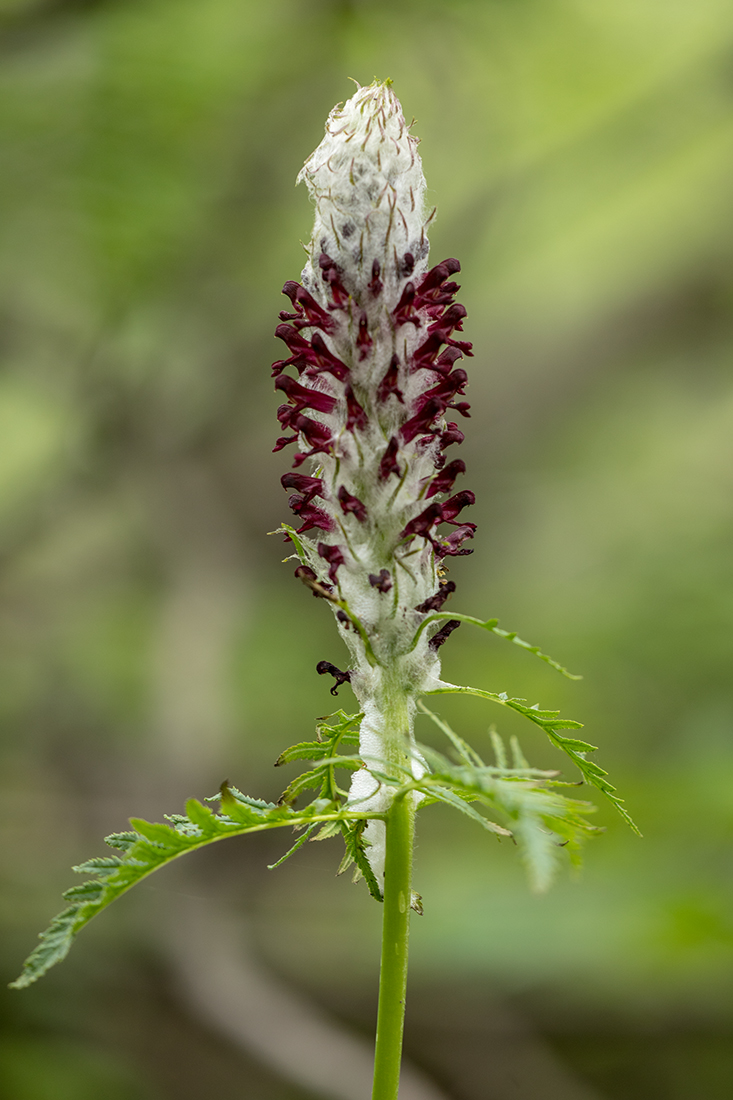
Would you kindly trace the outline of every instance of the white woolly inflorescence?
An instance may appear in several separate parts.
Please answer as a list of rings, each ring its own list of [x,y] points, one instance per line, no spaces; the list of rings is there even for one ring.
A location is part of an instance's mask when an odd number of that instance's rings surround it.
[[[466,310],[454,301],[458,261],[447,260],[429,270],[422,165],[399,104],[387,81],[363,88],[329,115],[325,137],[300,171],[315,203],[315,224],[301,283],[287,282],[284,288],[293,308],[283,312],[276,333],[291,355],[273,365],[276,386],[288,399],[277,411],[284,432],[274,450],[296,444],[293,470],[281,478],[300,526],[292,534],[302,563],[295,572],[316,594],[330,601],[353,662],[345,672],[322,660],[317,671],[335,676],[334,688],[349,680],[363,711],[360,754],[377,772],[406,766],[421,770],[411,731],[415,698],[439,680],[438,648],[458,622],[430,624],[415,638],[427,615],[440,609],[455,586],[445,578],[446,558],[471,552],[462,546],[476,528],[456,517],[474,499],[471,491],[453,492],[454,482],[466,469],[462,460],[446,461],[446,449],[464,438],[450,414],[468,415],[465,371],[455,365],[472,346],[452,335],[461,329]],[[349,800],[363,808],[387,809],[391,792],[366,769],[355,772]],[[365,832],[370,862],[378,878],[383,874],[383,824],[372,821]]]
[[[337,254],[346,278],[358,282],[366,271],[370,277],[373,260],[377,258],[389,281],[395,283],[400,257],[407,252],[414,255],[417,273],[425,270],[428,251],[424,205],[426,184],[416,138],[411,136],[398,101],[388,84],[377,84],[361,89],[345,104],[334,107],[327,121],[325,137],[299,173],[298,182],[305,181],[317,207],[311,246],[311,260],[301,276],[309,290],[320,287],[319,253]]]

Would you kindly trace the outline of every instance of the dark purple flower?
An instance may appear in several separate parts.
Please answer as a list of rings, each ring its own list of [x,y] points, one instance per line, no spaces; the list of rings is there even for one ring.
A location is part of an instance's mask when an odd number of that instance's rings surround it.
[[[368,421],[367,416],[365,411],[356,398],[350,386],[347,386],[345,392],[347,407],[346,430],[351,432],[355,429],[363,430],[367,427]]]
[[[332,297],[332,308],[345,309],[348,303],[349,296],[342,283],[343,272],[340,266],[329,256],[323,251],[319,258],[319,264],[323,280],[329,287]]]
[[[441,469],[439,473],[430,480],[426,498],[430,498],[438,493],[447,492],[451,489],[457,476],[466,472],[466,466],[464,461],[460,459],[455,459]]]
[[[399,360],[395,353],[390,362],[388,369],[378,387],[377,392],[377,397],[380,403],[385,403],[388,399],[390,395],[396,396],[399,401],[404,404],[404,398],[403,393],[398,384]]]
[[[348,367],[330,351],[319,333],[315,332],[311,339],[310,346],[311,362],[316,373],[330,373],[340,381],[344,381],[350,374]]]
[[[448,620],[441,629],[436,632],[430,639],[428,644],[431,649],[436,651],[446,642],[453,631],[460,627],[461,623],[459,620]]]
[[[408,281],[404,289],[401,297],[392,313],[393,321],[399,325],[408,323],[412,323],[416,328],[420,328],[421,319],[415,308],[415,299],[416,293],[414,283]]]
[[[341,671],[334,665],[326,661],[320,661],[316,666],[316,670],[319,675],[323,675],[328,674],[334,677],[335,682],[329,692],[335,697],[338,693],[338,689],[342,684],[350,682],[351,676],[350,671]]]
[[[373,342],[372,338],[368,330],[368,321],[366,313],[362,311],[359,321],[358,331],[356,341],[356,346],[359,352],[359,359],[365,359],[371,349]]]
[[[474,552],[469,549],[461,549],[462,544],[469,538],[473,538],[476,529],[474,524],[465,524],[455,528],[455,530],[446,536],[441,536],[433,542],[434,552],[439,559],[448,556],[465,556]]]
[[[439,437],[441,450],[445,450],[449,446],[453,444],[459,444],[463,442],[465,438],[464,434],[460,430],[454,422],[449,422],[445,430],[440,433]]]
[[[423,400],[428,400],[433,397],[438,397],[448,402],[457,394],[464,394],[468,377],[466,371],[459,368],[445,375],[440,382],[425,393]]]
[[[295,314],[288,314],[282,311],[279,318],[284,321],[293,321],[295,328],[300,329],[306,327],[318,327],[329,333],[334,328],[334,320],[315,300],[309,292],[297,282],[290,280],[284,284],[283,292],[291,301],[296,310]]]
[[[385,480],[393,473],[401,477],[401,470],[396,460],[396,456],[399,451],[399,444],[396,438],[392,436],[380,462],[379,473],[380,480]]]
[[[334,585],[336,582],[336,576],[338,568],[344,563],[344,556],[342,550],[337,546],[333,546],[322,543],[318,543],[318,552],[319,556],[329,563],[329,579]]]
[[[456,588],[455,582],[451,581],[442,583],[437,593],[427,599],[415,608],[415,610],[422,613],[437,612],[441,610],[443,605]]]
[[[325,512],[309,503],[305,497],[294,493],[288,500],[289,507],[303,522],[296,532],[299,534],[313,528],[318,528],[325,531],[331,531],[335,526],[332,518]]]
[[[418,536],[429,537],[433,528],[443,520],[443,505],[437,502],[433,502],[422,512],[408,523],[401,533],[401,538],[418,535]]]
[[[332,413],[336,405],[336,399],[323,391],[307,388],[291,377],[285,374],[280,374],[275,380],[275,389],[285,393],[297,411],[307,408],[327,414]]]
[[[440,354],[429,369],[443,375],[449,374],[455,362],[463,357],[463,352],[457,347],[453,346],[449,346]]]
[[[386,568],[382,568],[378,574],[369,574],[369,582],[371,586],[383,593],[390,591],[392,587],[390,572]]]
[[[463,490],[450,498],[442,504],[444,522],[453,523],[456,517],[464,507],[475,504],[475,494],[469,490]]]
[[[363,503],[355,496],[349,493],[343,485],[338,490],[337,496],[344,514],[353,514],[360,522],[364,522],[367,518],[367,511]]]
[[[315,496],[323,496],[323,483],[322,479],[292,472],[288,472],[281,477],[281,485],[286,489],[293,489],[297,492],[302,494],[308,502]]]
[[[369,292],[375,297],[381,293],[384,285],[380,277],[381,271],[381,266],[378,259],[375,258],[372,265],[372,277],[370,281],[367,285]]]
[[[426,400],[417,411],[400,429],[400,433],[404,442],[409,443],[419,435],[428,434],[434,434],[436,430],[434,426],[437,418],[443,415],[448,405],[446,401],[438,397],[431,397]]]

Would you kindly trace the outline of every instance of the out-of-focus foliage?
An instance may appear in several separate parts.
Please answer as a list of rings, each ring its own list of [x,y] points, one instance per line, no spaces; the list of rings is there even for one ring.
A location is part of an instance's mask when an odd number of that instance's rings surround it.
[[[732,372],[733,10],[722,0],[384,0],[271,0],[5,0],[0,6],[0,355],[0,588],[1,960],[9,980],[67,884],[65,870],[133,815],[158,817],[224,779],[276,798],[283,783],[271,762],[329,707],[315,661],[341,657],[327,614],[292,578],[279,538],[264,538],[285,516],[268,367],[282,281],[297,276],[311,219],[306,196],[292,185],[335,100],[349,95],[348,78],[390,77],[416,127],[437,217],[432,256],[458,255],[474,348],[466,454],[478,528],[474,557],[453,567],[460,604],[507,621],[585,678],[572,685],[521,653],[464,626],[445,648],[445,678],[543,702],[580,717],[645,836],[636,839],[600,801],[598,819],[609,831],[592,849],[583,880],[531,898],[515,859],[441,806],[424,812],[416,871],[427,914],[413,930],[414,979],[428,989],[473,982],[521,1005],[607,1097],[684,1100],[730,1096],[733,1067],[722,1047],[655,1046],[650,1035],[727,1036],[733,1012],[733,887],[729,870],[733,827],[733,389]],[[17,1100],[91,1096],[188,1098],[203,1086],[185,1052],[197,1050],[207,1090],[232,1086],[215,1054],[197,1046],[169,1004],[157,1006],[170,1057],[150,1053],[124,1006],[157,1005],[149,933],[155,894],[126,899],[45,988],[4,997],[0,1088]],[[356,997],[371,995],[377,957],[378,908],[329,872],[330,855],[315,844],[264,880],[241,854],[214,881],[249,913],[263,957],[328,1000],[327,971]],[[440,699],[440,713],[479,746],[489,721],[482,700]],[[533,763],[556,766],[539,734],[522,742]],[[296,1096],[264,1077],[251,1096]],[[647,1036],[641,1055],[608,1036]],[[104,998],[114,988],[121,1006],[116,1014]],[[500,711],[500,734],[518,728]]]

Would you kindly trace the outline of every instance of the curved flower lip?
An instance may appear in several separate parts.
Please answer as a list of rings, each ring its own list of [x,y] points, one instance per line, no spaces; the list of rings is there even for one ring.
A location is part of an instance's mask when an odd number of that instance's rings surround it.
[[[346,430],[352,432],[354,429],[365,430],[368,424],[368,420],[366,412],[356,398],[351,387],[347,385],[345,391],[345,395],[347,407]]]
[[[303,495],[304,499],[309,501],[315,496],[322,496],[324,487],[322,479],[301,474],[296,473],[291,471],[281,476],[281,483],[284,489],[290,488]]]
[[[349,295],[342,283],[343,272],[340,266],[325,252],[321,252],[319,259],[319,265],[323,280],[329,287],[333,300],[329,308],[334,309],[344,309],[348,306]]]
[[[467,538],[473,538],[476,528],[474,524],[465,524],[456,527],[448,536],[441,536],[433,542],[434,551],[437,557],[442,558],[446,556],[465,556],[474,552],[470,549],[460,548],[462,544]]]
[[[377,400],[384,405],[390,396],[394,395],[400,403],[404,404],[404,395],[398,383],[400,362],[397,355],[393,354],[390,364],[384,376],[377,389]]]
[[[308,408],[327,414],[332,413],[337,403],[336,399],[322,391],[307,388],[288,375],[280,373],[275,380],[275,389],[283,391],[294,405],[296,412]]]
[[[461,268],[460,262],[454,258],[448,258],[433,267],[424,277],[420,284],[419,289],[420,296],[427,298],[430,293],[438,293],[441,286],[449,276],[460,272]],[[451,300],[453,295],[459,288],[454,284],[455,289],[451,291]]]
[[[463,490],[450,498],[441,505],[443,513],[442,518],[444,522],[452,523],[463,508],[475,504],[475,494],[469,490]]]
[[[312,528],[318,528],[325,531],[332,531],[335,526],[333,519],[325,511],[312,505],[305,497],[295,493],[289,498],[288,503],[292,511],[303,521],[301,526],[297,529],[296,533],[300,534]]]
[[[424,614],[440,611],[445,602],[456,589],[455,581],[448,581],[441,584],[437,593],[416,607],[415,610]]]
[[[448,620],[430,639],[428,643],[429,648],[435,651],[446,642],[452,632],[462,625],[459,620]]]
[[[329,674],[333,676],[335,681],[333,685],[330,689],[330,694],[337,696],[339,687],[343,684],[351,681],[351,671],[341,671],[334,665],[325,660],[317,663],[316,670],[319,675]]]
[[[435,426],[435,422],[448,408],[449,402],[440,397],[434,396],[426,399],[416,413],[401,426],[400,433],[404,443],[411,443],[418,435],[433,435],[438,433],[439,429]]]
[[[272,374],[279,376],[289,366],[295,366],[300,376],[305,371],[309,370],[315,373],[324,372],[330,373],[341,382],[349,376],[349,368],[329,350],[320,333],[314,332],[309,341],[289,324],[282,323],[275,328],[275,336],[284,341],[292,353],[290,359],[273,362]]]
[[[421,404],[433,397],[449,400],[457,394],[463,394],[468,380],[467,372],[461,368],[457,368],[450,373],[446,374],[438,384],[426,392],[420,400]]]
[[[458,475],[465,473],[466,469],[465,461],[459,459],[455,459],[445,466],[433,477],[427,482],[428,490],[425,497],[428,499],[438,493],[450,491]]]
[[[291,299],[296,312],[291,315],[282,310],[279,317],[284,321],[292,321],[295,328],[300,329],[306,327],[318,327],[327,332],[333,331],[335,323],[333,318],[321,307],[307,290],[301,284],[289,279],[283,286],[283,293]]]
[[[364,522],[367,518],[367,510],[363,503],[355,496],[348,492],[344,486],[341,486],[338,491],[337,496],[344,514],[354,514],[359,522]]]
[[[402,476],[401,469],[396,460],[396,457],[399,451],[399,444],[397,438],[393,436],[389,442],[380,463],[379,470],[379,478],[384,481],[393,473],[400,477]]]
[[[317,548],[319,556],[329,563],[329,579],[332,584],[336,584],[337,578],[337,571],[339,567],[344,564],[345,559],[342,550],[337,546],[333,545],[329,545],[319,542]]]
[[[449,334],[454,329],[450,326],[447,331],[437,328],[429,333],[425,341],[417,348],[412,357],[411,371],[414,372],[421,369],[437,369],[435,362],[438,353],[444,344],[448,344],[450,348],[455,348],[460,353],[469,357],[473,356],[472,346],[470,342],[453,340]]]
[[[449,422],[445,430],[442,431],[439,436],[440,440],[440,446],[442,450],[453,444],[459,444],[463,442],[465,438],[464,434],[460,430],[454,422]]]
[[[419,329],[421,322],[421,318],[416,307],[416,290],[413,282],[408,281],[405,287],[401,297],[392,313],[392,317],[396,325],[400,325],[410,323]]]
[[[421,536],[431,543],[438,556],[455,555],[461,543],[468,537],[473,537],[477,525],[471,523],[456,524],[455,520],[463,507],[475,504],[475,495],[470,491],[466,490],[455,495],[444,503],[433,501],[417,516],[407,523],[399,538],[404,539],[417,536]],[[442,522],[455,525],[458,531],[446,536],[435,537],[431,532]]]

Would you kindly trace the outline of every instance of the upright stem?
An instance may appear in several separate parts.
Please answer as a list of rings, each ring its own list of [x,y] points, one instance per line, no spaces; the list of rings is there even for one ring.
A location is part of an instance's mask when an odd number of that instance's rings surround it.
[[[406,995],[415,810],[412,795],[394,800],[387,817],[383,927],[374,1077],[372,1100],[398,1100]]]

